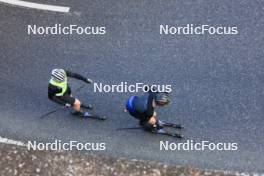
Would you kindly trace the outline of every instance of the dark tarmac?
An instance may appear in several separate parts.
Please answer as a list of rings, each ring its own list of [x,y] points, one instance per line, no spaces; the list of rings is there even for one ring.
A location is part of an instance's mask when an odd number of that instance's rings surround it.
[[[58,139],[65,141],[74,140],[81,142],[106,142],[107,151],[101,152],[92,152],[118,157],[123,157],[157,161],[170,164],[189,165],[200,168],[249,172],[264,172],[263,124],[264,104],[264,39],[264,1],[231,1],[227,0],[217,1],[201,0],[193,2],[189,0],[147,1],[131,1],[127,0],[103,1],[66,0],[62,2],[40,0],[35,2],[62,5],[71,7],[71,12],[66,14],[29,9],[0,4],[0,37],[1,41],[0,54],[0,93],[1,97],[0,116],[0,136],[23,141],[31,140],[44,141],[51,141]],[[131,84],[138,82],[153,84],[171,84],[173,89],[171,95],[173,102],[167,107],[158,110],[159,117],[164,120],[183,124],[186,128],[184,132],[185,138],[196,141],[225,142],[238,143],[238,151],[159,151],[159,140],[168,140],[175,143],[180,141],[162,136],[157,136],[137,130],[117,132],[116,128],[136,126],[138,122],[122,112],[122,106],[124,102],[132,93],[93,93],[93,85],[88,85],[75,95],[85,102],[91,102],[96,108],[94,112],[109,116],[109,120],[103,122],[92,120],[83,120],[72,117],[68,111],[60,111],[44,119],[38,117],[58,106],[47,99],[47,86],[51,68],[62,67],[82,74],[98,82],[105,84],[118,84],[125,81]],[[188,23],[229,26],[238,26],[239,35],[159,35],[159,24],[184,25]],[[52,26],[57,23],[64,25],[76,24],[82,26],[105,26],[107,33],[103,35],[74,35],[40,36],[27,35],[27,24],[35,24],[41,26]],[[71,80],[73,90],[82,82]]]

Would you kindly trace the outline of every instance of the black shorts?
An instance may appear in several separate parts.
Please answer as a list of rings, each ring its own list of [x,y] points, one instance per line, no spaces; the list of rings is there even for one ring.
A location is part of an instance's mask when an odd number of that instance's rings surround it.
[[[65,106],[67,104],[71,104],[69,105],[73,106],[75,102],[75,98],[71,96],[71,90],[69,86],[68,88],[63,96],[61,96],[49,95],[49,98],[53,101],[57,103]]]
[[[152,131],[156,128],[154,126],[147,121],[141,121],[139,122],[140,126],[142,126],[144,130],[148,131]]]
[[[68,94],[64,94],[63,96],[57,96],[58,99],[64,103],[64,105],[69,104],[72,106],[73,106],[75,102],[75,98]]]

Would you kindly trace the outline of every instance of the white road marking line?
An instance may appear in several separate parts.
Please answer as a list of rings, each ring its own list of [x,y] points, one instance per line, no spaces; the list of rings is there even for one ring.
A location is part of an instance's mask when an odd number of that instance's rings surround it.
[[[0,2],[9,4],[17,6],[21,6],[24,7],[37,9],[42,10],[52,11],[59,12],[68,13],[70,11],[70,7],[59,6],[53,5],[49,5],[36,3],[30,2],[19,0],[0,0]]]
[[[4,138],[0,137],[0,143],[9,144],[21,146],[25,146],[27,145],[23,143],[23,142],[10,139],[6,138]]]

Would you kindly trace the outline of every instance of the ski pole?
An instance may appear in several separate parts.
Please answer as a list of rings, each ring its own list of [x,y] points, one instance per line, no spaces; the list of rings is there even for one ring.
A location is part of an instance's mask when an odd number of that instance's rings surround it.
[[[42,118],[49,116],[51,114],[55,113],[60,110],[65,108],[68,106],[64,106],[57,108],[39,117]]]

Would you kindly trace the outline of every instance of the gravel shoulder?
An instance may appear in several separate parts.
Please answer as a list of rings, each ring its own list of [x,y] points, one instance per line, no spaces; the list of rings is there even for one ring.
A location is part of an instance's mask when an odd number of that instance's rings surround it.
[[[0,144],[0,175],[11,176],[20,175],[18,176],[41,175],[49,176],[54,175],[82,176],[95,175],[106,176],[110,175],[127,176],[158,176],[169,175],[192,176],[232,176],[259,175],[257,174],[248,174],[235,172],[213,171],[207,171],[196,169],[191,167],[171,166],[160,163],[140,160],[129,160],[122,158],[115,158],[98,155],[82,155],[76,152],[52,151],[37,151],[29,150],[25,147],[7,144]]]

